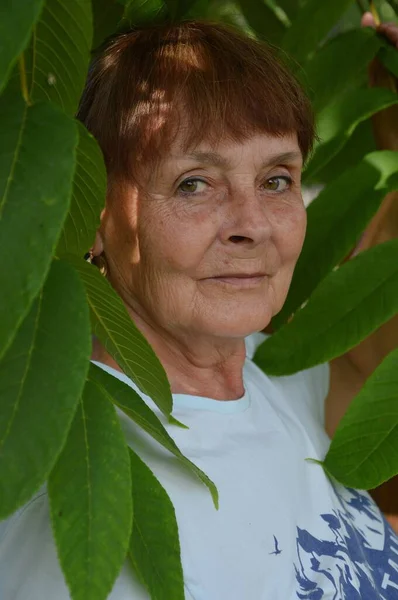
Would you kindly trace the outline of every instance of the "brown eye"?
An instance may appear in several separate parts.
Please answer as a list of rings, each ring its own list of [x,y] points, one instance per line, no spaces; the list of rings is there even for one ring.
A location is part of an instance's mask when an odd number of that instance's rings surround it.
[[[286,176],[279,176],[268,179],[264,184],[265,189],[270,191],[281,192],[287,190],[290,186],[292,182],[291,178]]]

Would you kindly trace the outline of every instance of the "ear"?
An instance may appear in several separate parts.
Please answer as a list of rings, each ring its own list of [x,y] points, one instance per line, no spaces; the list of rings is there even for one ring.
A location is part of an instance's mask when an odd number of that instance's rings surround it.
[[[97,230],[94,242],[92,247],[91,250],[93,257],[99,256],[99,255],[103,253],[104,249],[103,239],[101,231],[101,224],[98,230]],[[106,211],[106,209],[103,209],[100,216],[101,222],[102,223],[103,218]]]

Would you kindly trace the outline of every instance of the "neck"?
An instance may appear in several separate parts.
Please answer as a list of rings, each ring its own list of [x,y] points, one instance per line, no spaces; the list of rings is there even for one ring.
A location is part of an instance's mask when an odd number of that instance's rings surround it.
[[[137,327],[150,343],[166,371],[173,393],[180,393],[208,397],[220,400],[231,400],[240,398],[244,395],[243,374],[243,369],[246,353],[244,339],[208,339],[181,334],[173,337],[169,332],[156,330],[140,317],[134,313],[133,319]],[[92,358],[119,370],[122,370],[96,339],[94,345]]]

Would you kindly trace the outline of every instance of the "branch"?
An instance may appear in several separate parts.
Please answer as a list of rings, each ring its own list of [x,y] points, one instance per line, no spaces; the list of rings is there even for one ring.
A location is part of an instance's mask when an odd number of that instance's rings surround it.
[[[370,10],[373,16],[376,26],[376,27],[380,25],[381,21],[375,5],[374,0],[371,0],[370,3]]]

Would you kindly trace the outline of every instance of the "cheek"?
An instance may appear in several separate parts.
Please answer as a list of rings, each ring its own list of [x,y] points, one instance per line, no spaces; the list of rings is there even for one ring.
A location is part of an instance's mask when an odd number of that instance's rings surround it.
[[[303,244],[306,231],[307,217],[305,207],[303,206],[293,208],[286,208],[279,216],[276,231],[276,236],[278,249],[283,262],[295,264],[300,254]]]
[[[176,274],[194,274],[196,269],[201,263],[217,236],[217,220],[210,215],[208,210],[184,211],[171,209],[155,211],[151,214],[147,213],[144,218],[140,219],[139,228],[139,243],[143,262],[149,260],[155,265],[162,266],[162,270],[167,270]]]

